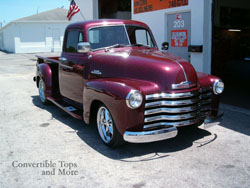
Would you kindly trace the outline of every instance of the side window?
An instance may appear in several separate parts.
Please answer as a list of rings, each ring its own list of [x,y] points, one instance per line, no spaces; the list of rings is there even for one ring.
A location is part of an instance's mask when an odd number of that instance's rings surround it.
[[[154,47],[154,45],[150,36],[149,32],[144,29],[139,29],[135,30],[136,39],[136,43],[139,44],[148,45],[146,46]]]
[[[81,31],[79,34],[79,40],[77,41],[82,42],[83,42],[83,35]]]
[[[65,52],[77,53],[77,46],[79,42],[83,42],[83,37],[82,32],[75,30],[71,30],[73,31],[68,31],[66,45]]]
[[[139,44],[148,45],[147,36],[147,32],[146,34],[147,31],[143,29],[144,30],[138,30],[140,29],[136,30],[135,31],[136,39],[136,43]]]
[[[148,46],[154,48],[156,47],[152,37],[150,33],[146,28],[137,26],[129,25],[126,26],[127,31],[130,41],[131,45],[140,44],[146,46]]]

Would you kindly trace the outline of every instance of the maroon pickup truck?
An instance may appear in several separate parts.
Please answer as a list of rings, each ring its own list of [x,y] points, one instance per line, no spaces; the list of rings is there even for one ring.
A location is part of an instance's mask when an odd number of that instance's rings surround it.
[[[95,20],[70,24],[66,29],[61,57],[38,57],[36,75],[34,79],[39,90],[39,94],[42,104],[52,102],[76,118],[83,119],[86,124],[95,124],[103,142],[110,146],[117,146],[125,141],[133,143],[141,143],[158,141],[175,137],[180,126],[198,126],[204,124],[212,125],[218,123],[223,115],[218,112],[219,104],[219,95],[224,91],[224,84],[220,79],[214,76],[197,72],[190,63],[165,51],[168,43],[163,43],[162,51],[159,50],[152,33],[147,25],[138,21],[124,20]]]

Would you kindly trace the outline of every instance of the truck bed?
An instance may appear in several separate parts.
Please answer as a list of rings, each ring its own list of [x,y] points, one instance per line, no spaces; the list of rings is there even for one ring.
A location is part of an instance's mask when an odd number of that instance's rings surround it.
[[[60,56],[52,57],[47,57],[39,56],[35,56],[38,58],[38,62],[41,63],[57,63],[58,65],[59,61]]]

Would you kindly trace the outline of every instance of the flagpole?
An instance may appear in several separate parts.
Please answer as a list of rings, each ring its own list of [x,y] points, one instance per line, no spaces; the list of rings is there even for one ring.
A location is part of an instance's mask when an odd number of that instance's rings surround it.
[[[86,21],[86,19],[82,13],[80,8],[80,13],[84,20]]]

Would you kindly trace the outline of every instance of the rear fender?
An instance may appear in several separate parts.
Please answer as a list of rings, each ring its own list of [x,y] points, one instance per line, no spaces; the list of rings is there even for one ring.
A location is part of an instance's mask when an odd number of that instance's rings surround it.
[[[43,64],[38,64],[37,67],[37,76],[44,81],[45,85],[45,95],[47,96],[51,96],[52,94],[52,72],[50,66],[48,64],[42,63]],[[38,79],[37,80],[38,82]]]

